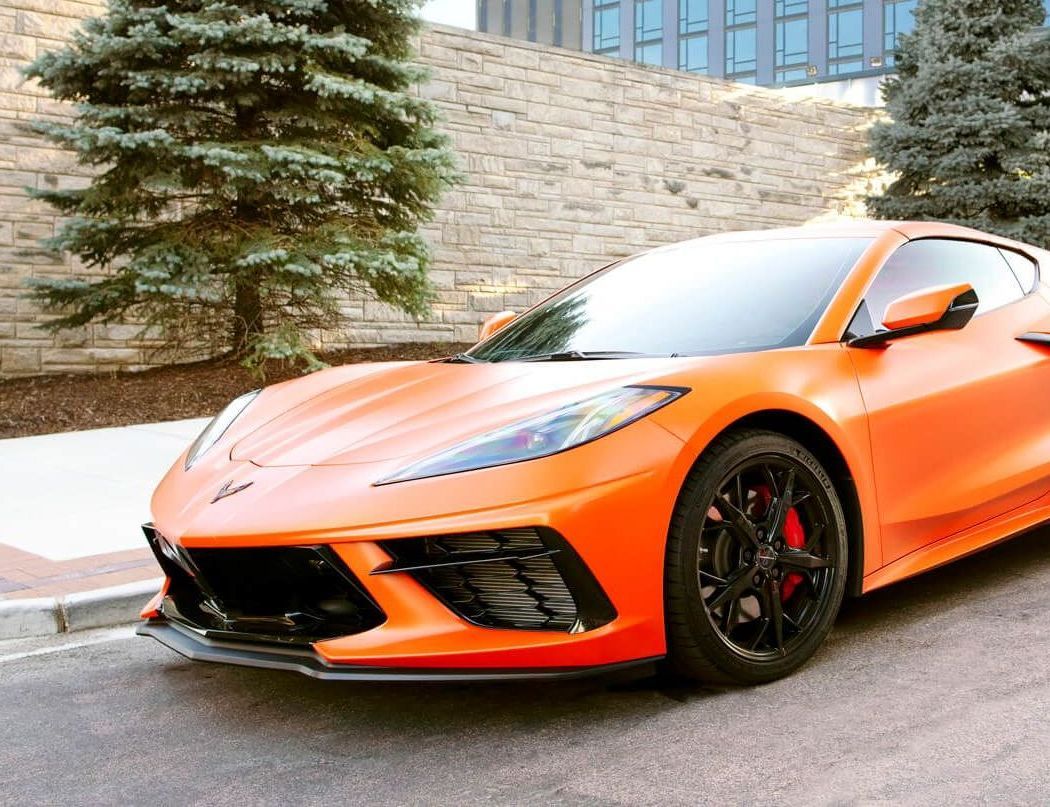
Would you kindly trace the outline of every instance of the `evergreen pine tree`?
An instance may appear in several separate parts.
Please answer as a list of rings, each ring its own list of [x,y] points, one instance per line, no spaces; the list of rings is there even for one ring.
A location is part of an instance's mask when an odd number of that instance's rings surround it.
[[[917,8],[915,32],[902,37],[895,61],[900,74],[885,81],[884,95],[890,120],[877,123],[870,134],[874,158],[897,177],[883,194],[868,199],[869,210],[880,219],[937,220],[963,224],[1050,248],[1050,48],[1044,35],[1034,29],[1043,23],[1044,11],[1041,0],[922,0]]]
[[[434,130],[435,110],[410,91],[426,74],[411,62],[411,38],[418,32],[417,0],[111,0],[107,14],[88,21],[69,47],[40,56],[27,70],[58,98],[78,103],[73,123],[38,122],[34,127],[99,172],[85,189],[30,191],[70,218],[46,247],[74,253],[90,267],[107,271],[102,279],[37,280],[32,294],[60,316],[50,324],[56,329],[125,317],[160,325],[171,341],[187,335],[229,347],[253,361],[295,357],[313,361],[303,330],[338,326],[340,292],[361,290],[416,316],[426,312],[430,291],[426,276],[428,250],[417,230],[446,186],[455,181],[454,160],[445,138]]]

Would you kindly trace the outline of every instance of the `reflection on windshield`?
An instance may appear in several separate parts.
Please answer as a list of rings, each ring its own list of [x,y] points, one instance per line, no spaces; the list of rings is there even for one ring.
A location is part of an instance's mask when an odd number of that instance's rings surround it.
[[[549,305],[544,305],[529,314],[529,327],[522,330],[513,341],[513,357],[520,358],[555,353],[567,352],[580,330],[586,323],[586,299],[580,295],[553,298]]]
[[[512,361],[546,354],[619,352],[653,355],[697,355],[763,350],[804,344],[848,271],[871,241],[867,238],[798,238],[739,242],[697,241],[640,255],[597,273],[537,306],[470,351],[469,356],[483,361]]]

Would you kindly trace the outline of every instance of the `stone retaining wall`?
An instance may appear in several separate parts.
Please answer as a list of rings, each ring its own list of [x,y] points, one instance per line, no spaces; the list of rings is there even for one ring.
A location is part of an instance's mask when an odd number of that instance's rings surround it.
[[[354,325],[347,331],[318,335],[324,346],[434,340],[472,341],[480,321],[490,312],[523,308],[589,270],[642,249],[718,231],[793,225],[861,210],[856,200],[866,192],[873,176],[865,146],[871,111],[822,100],[790,100],[778,92],[448,28],[433,28],[422,36],[419,58],[433,69],[432,80],[420,90],[439,104],[468,181],[444,198],[437,220],[426,231],[434,247],[433,278],[438,294],[431,319],[417,324],[385,306],[365,300],[347,301]],[[0,376],[138,368],[158,359],[137,338],[135,325],[97,325],[53,336],[37,327],[46,317],[23,296],[25,279],[35,274],[82,273],[84,267],[31,251],[37,240],[52,233],[57,218],[47,207],[26,198],[23,187],[61,187],[86,180],[69,155],[18,129],[20,120],[68,114],[68,109],[21,79],[20,69],[40,51],[60,45],[85,15],[101,12],[101,3],[64,0],[6,0],[0,11]]]

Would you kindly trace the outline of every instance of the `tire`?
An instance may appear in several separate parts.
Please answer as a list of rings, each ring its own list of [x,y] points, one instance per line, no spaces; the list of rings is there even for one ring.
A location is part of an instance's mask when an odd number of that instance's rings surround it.
[[[665,613],[668,648],[667,665],[671,674],[706,683],[755,685],[779,679],[795,671],[813,655],[830,631],[843,599],[848,565],[847,531],[842,507],[830,478],[815,456],[800,443],[775,432],[744,429],[722,435],[705,451],[688,476],[676,504],[668,540],[665,567]]]

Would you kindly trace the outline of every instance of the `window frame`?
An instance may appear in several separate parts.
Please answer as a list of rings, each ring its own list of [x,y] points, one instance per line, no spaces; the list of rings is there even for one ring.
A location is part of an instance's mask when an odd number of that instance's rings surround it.
[[[1034,279],[1031,289],[1026,291],[1022,299],[1038,292],[1042,281],[1041,274],[1041,267],[1038,259],[1032,255],[1026,253],[1019,249],[997,245],[1000,252],[1008,252],[1019,256],[1031,262],[1035,268]],[[1014,271],[1011,265],[1011,271]],[[1020,277],[1018,281],[1020,286]]]
[[[891,67],[895,65],[896,57],[900,36],[914,32],[914,16],[915,6],[911,10],[913,17],[910,29],[906,32],[902,32],[899,25],[898,12],[905,3],[912,2],[917,2],[917,0],[883,0],[883,30],[882,37],[884,66]]]
[[[689,9],[692,0],[678,0],[678,33],[681,38],[701,33],[705,34],[710,30],[711,17],[710,0],[696,0],[706,6],[706,13],[702,20],[692,21],[689,15]]]
[[[864,46],[866,29],[864,4],[862,0],[828,0],[826,15],[826,51],[828,75],[848,75],[864,71]],[[859,14],[860,26],[860,38],[857,43],[843,46],[840,42],[842,20],[848,15]],[[855,53],[843,54],[840,49],[844,47],[857,49]]]
[[[805,14],[785,17],[779,17],[774,20],[774,71],[781,72],[800,69],[804,70],[810,65],[809,32],[809,18]],[[805,49],[801,51],[788,51],[788,37],[789,27],[801,26],[804,32]],[[794,59],[800,55],[801,59]]]
[[[619,55],[623,38],[623,11],[619,0],[597,0],[592,9],[592,52],[597,55],[602,55],[615,57]],[[615,13],[616,23],[615,29],[616,33],[614,43],[612,35],[608,39],[600,38],[600,31],[604,33],[605,27],[603,23],[605,15]]]
[[[1041,265],[1035,256],[1013,246],[1004,246],[994,240],[953,236],[931,235],[908,239],[895,247],[878,267],[866,285],[843,328],[838,342],[845,344],[855,337],[850,336],[850,328],[861,308],[865,303],[870,290],[886,266],[899,250],[910,244],[925,241],[958,242],[983,246],[1000,251],[1011,251],[1031,261],[1035,267],[1035,280],[1031,289],[1023,293],[1021,297],[1008,303],[975,315],[974,319],[996,312],[1017,304],[1039,293],[1042,280]],[[1004,257],[1001,255],[1006,271],[1016,278],[1014,271]],[[1021,288],[1020,280],[1016,284]]]
[[[689,9],[693,0],[678,0],[678,69],[687,72],[700,75],[710,74],[711,65],[710,56],[710,47],[711,17],[710,0],[695,0],[704,6],[706,13],[703,20],[692,21],[689,15]],[[705,64],[703,68],[695,69],[688,67],[687,55],[691,44],[702,41],[705,54]]]
[[[664,67],[663,48],[664,24],[665,24],[662,0],[634,0],[633,61],[638,64],[659,67]],[[647,58],[651,53],[655,53],[656,59]],[[654,26],[654,19],[658,23]]]
[[[736,3],[740,0],[727,0],[725,7],[725,22],[724,26],[726,29],[736,27],[758,25],[758,12],[759,0],[755,0],[755,10],[739,12],[736,8]]]
[[[678,70],[696,75],[705,75],[710,74],[710,44],[708,32],[703,32],[680,36],[678,46]],[[691,68],[687,58],[690,45],[702,42],[705,52],[704,67],[697,69]]]
[[[745,81],[749,79],[757,81],[757,75],[759,52],[758,27],[753,24],[747,24],[726,29],[724,35],[725,40],[724,51],[724,78],[733,81]],[[745,62],[737,60],[737,42],[736,38],[739,34],[754,37],[754,54],[753,58]],[[741,64],[753,65],[743,69],[737,69]],[[730,69],[731,65],[734,69]]]

